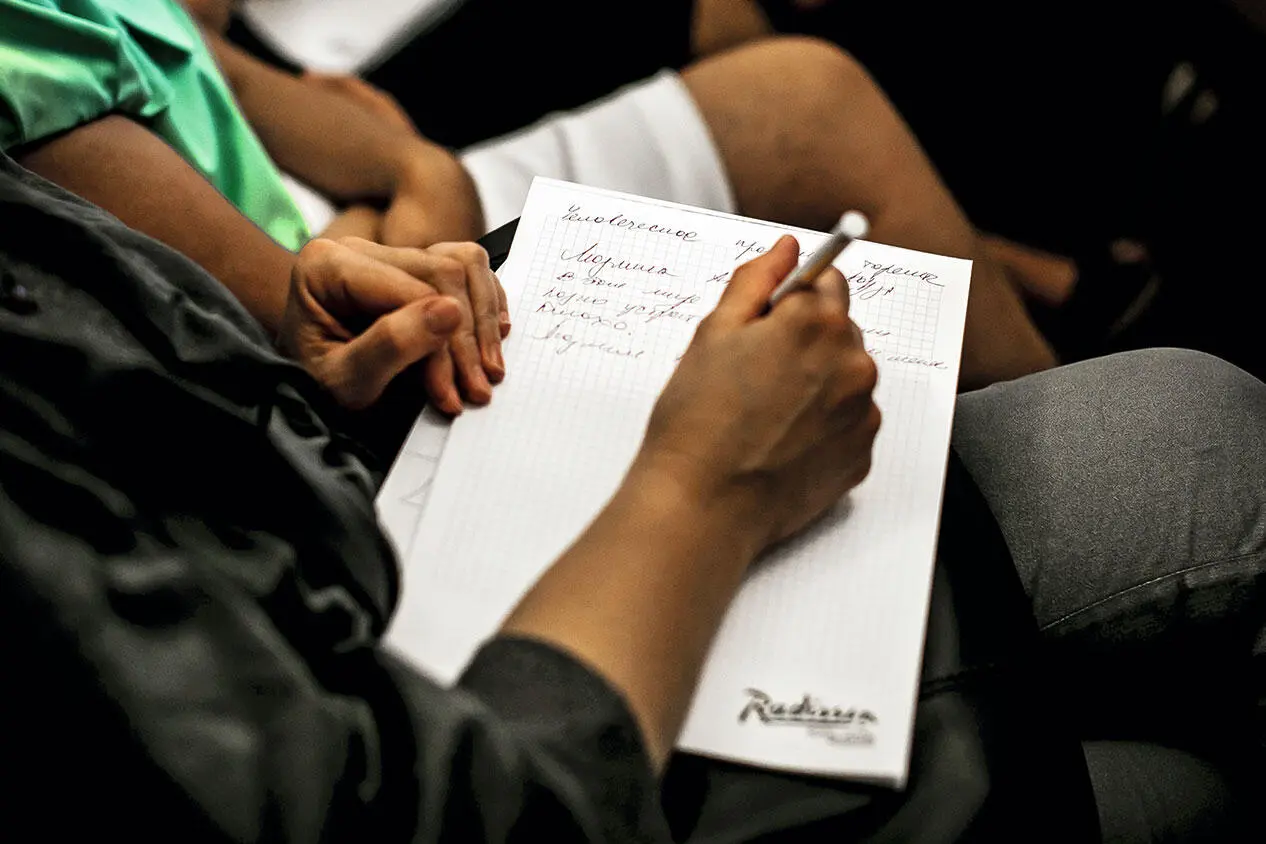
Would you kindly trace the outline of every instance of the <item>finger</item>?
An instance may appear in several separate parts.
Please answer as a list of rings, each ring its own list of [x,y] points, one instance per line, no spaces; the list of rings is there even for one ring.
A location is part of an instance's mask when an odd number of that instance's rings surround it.
[[[476,404],[486,404],[492,399],[492,384],[485,370],[478,343],[473,335],[459,331],[451,339],[449,344],[453,365],[462,394],[468,400]]]
[[[457,302],[447,297],[433,297],[400,308],[380,317],[363,332],[337,350],[339,372],[335,379],[342,388],[336,392],[345,398],[345,403],[354,408],[364,407],[376,401],[393,378],[409,366],[443,348],[460,322],[460,310]]]
[[[848,315],[848,291],[846,279],[838,269],[829,266],[810,285],[795,289],[782,298],[778,306],[769,315],[766,321],[770,328],[787,331],[805,351],[820,338],[829,341],[817,351],[827,356],[824,360],[838,356],[841,350],[854,344],[855,327]]]
[[[493,383],[499,383],[505,378],[506,370],[502,345],[503,334],[501,312],[503,295],[499,281],[485,260],[485,264],[477,274],[477,283],[481,292],[476,296],[475,309],[476,328],[485,372]]]
[[[426,391],[437,408],[448,415],[454,416],[463,412],[463,404],[455,381],[452,360],[449,350],[446,345],[424,361],[423,379]]]
[[[466,268],[466,276],[474,324],[474,331],[477,350],[484,373],[492,383],[498,383],[504,378],[505,368],[501,345],[501,301],[503,297],[499,282],[491,269],[487,251],[473,243],[436,244],[432,249],[438,253],[448,255],[461,262]]]
[[[837,421],[845,426],[854,424],[865,415],[874,404],[874,391],[878,382],[878,369],[872,357],[861,349],[845,352],[836,370],[833,387],[829,392],[831,406],[836,408]]]
[[[499,326],[501,337],[506,338],[510,332],[512,325],[509,312],[507,296],[503,287],[497,278],[497,287],[499,307]]]
[[[814,283],[814,289],[817,293],[823,318],[843,326],[848,321],[849,299],[849,291],[846,278],[838,268],[831,266],[821,273]]]
[[[426,283],[424,276],[435,275],[422,265],[428,261],[433,265],[448,261],[437,256],[422,256],[413,262],[411,271],[404,270],[395,262],[380,259],[384,252],[394,251],[358,238],[346,238],[337,242],[324,239],[313,240],[301,250],[298,267],[307,288],[324,308],[337,318],[360,316],[371,318],[387,313],[422,298],[435,295],[437,288]]]
[[[781,280],[794,269],[799,255],[797,240],[789,235],[784,235],[766,253],[736,269],[712,314],[712,324],[732,327],[744,324],[760,315],[766,307],[771,294]]]
[[[449,346],[453,365],[462,393],[472,402],[484,404],[491,400],[492,386],[485,369],[477,337],[473,308],[476,297],[495,296],[495,291],[490,291],[478,284],[471,284],[471,264],[479,263],[473,254],[476,250],[483,255],[482,261],[486,266],[487,252],[475,244],[441,244],[426,250],[388,247],[362,241],[355,248],[421,278],[442,293],[458,299],[463,305],[463,321],[451,338]],[[466,263],[453,257],[457,253],[464,255]],[[499,354],[500,339],[498,335],[497,344]],[[504,364],[500,371],[504,376]]]

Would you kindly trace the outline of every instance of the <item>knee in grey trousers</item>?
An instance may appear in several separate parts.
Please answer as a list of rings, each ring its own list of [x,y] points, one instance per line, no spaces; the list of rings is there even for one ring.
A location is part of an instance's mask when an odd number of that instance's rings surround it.
[[[1107,841],[1229,840],[1244,827],[1247,807],[1230,804],[1245,778],[1261,777],[1266,718],[1266,399],[1266,385],[1239,369],[1203,353],[1154,348],[1092,360],[964,394],[957,405],[953,444],[995,512],[1044,634],[1050,668],[1068,716],[1082,735]],[[1263,826],[1251,840],[1266,840]]]

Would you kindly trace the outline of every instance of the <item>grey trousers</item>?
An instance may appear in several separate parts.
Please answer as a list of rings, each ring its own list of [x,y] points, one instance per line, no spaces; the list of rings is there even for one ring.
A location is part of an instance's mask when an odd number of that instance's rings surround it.
[[[1266,395],[1266,385],[1218,359],[1194,352],[1158,348],[1089,361],[962,395],[956,413],[953,444],[993,509],[1033,604],[1068,720],[1079,730],[1094,787],[1105,841],[1266,840],[1261,797],[1244,800],[1266,776]]]

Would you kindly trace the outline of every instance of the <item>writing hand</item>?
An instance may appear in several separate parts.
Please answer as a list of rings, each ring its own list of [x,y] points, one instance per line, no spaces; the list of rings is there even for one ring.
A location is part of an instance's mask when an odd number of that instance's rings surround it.
[[[487,267],[487,257],[476,244],[451,244],[439,250],[392,249],[356,238],[338,240],[316,239],[303,248],[292,272],[288,298],[279,331],[279,345],[346,406],[357,410],[375,402],[392,379],[413,364],[423,360],[427,393],[438,406],[450,413],[461,412],[463,391],[472,401],[488,401],[492,389],[482,367],[483,348],[477,338],[472,306],[487,312],[491,296],[494,313],[504,301],[477,269]],[[497,349],[485,353],[500,364],[499,335]],[[482,277],[468,280],[467,273]]]
[[[871,398],[878,374],[874,363],[865,350],[860,331],[848,315],[848,286],[840,271],[831,268],[816,279],[814,288],[786,296],[767,316],[760,316],[774,287],[795,267],[799,249],[793,237],[783,237],[766,254],[738,268],[715,310],[702,323],[655,407],[637,464],[653,467],[687,485],[692,498],[736,511],[758,533],[757,542],[762,548],[803,528],[867,475],[881,415]]]

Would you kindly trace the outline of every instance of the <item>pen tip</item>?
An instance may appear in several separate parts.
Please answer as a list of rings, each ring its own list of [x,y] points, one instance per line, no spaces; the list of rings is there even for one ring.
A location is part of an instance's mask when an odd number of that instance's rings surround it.
[[[845,213],[840,219],[836,229],[854,239],[866,238],[869,228],[868,220],[864,214],[854,209]]]

